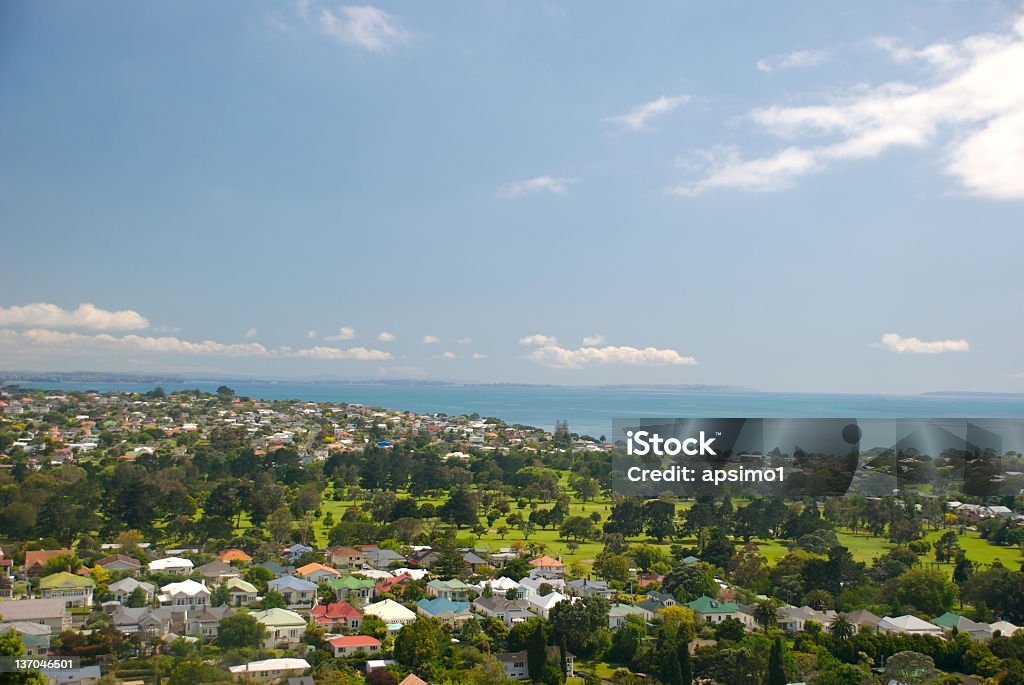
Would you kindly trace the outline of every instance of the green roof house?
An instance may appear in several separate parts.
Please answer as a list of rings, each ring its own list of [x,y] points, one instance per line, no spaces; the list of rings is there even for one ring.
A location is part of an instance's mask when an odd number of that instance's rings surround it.
[[[64,571],[42,577],[39,585],[41,597],[45,599],[56,598],[63,599],[67,607],[90,607],[93,603],[93,594],[95,587],[95,582],[91,577],[78,575]]]

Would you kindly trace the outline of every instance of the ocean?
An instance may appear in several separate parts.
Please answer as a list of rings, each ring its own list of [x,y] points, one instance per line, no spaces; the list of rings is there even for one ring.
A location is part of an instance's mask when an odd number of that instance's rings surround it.
[[[736,417],[795,418],[799,417],[888,418],[1024,418],[1024,395],[873,395],[784,393],[661,387],[570,386],[345,382],[202,381],[159,382],[166,391],[197,388],[211,392],[226,383],[240,395],[264,399],[290,399],[318,402],[347,402],[419,413],[474,414],[552,430],[556,421],[566,419],[572,432],[598,437],[611,435],[613,419],[640,417],[691,418]],[[23,381],[20,385],[43,389],[145,392],[153,389],[157,383],[88,381],[81,382]]]

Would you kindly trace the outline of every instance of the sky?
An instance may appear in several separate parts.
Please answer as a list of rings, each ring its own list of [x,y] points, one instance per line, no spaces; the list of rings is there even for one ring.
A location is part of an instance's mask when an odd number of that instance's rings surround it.
[[[0,4],[0,370],[192,372],[283,378],[390,378],[568,384],[643,383],[735,385],[774,391],[909,393],[937,390],[1024,392],[1024,281],[1024,5],[1019,2],[577,2],[301,2],[47,3],[13,0]]]

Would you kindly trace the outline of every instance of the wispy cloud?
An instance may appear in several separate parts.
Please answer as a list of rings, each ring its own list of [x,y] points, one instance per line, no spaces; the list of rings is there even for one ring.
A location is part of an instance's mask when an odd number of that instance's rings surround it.
[[[830,58],[831,52],[827,50],[799,50],[758,60],[756,65],[759,71],[770,73],[774,71],[795,68],[819,66]]]
[[[519,339],[520,344],[538,347],[526,357],[531,361],[547,367],[577,369],[587,366],[615,364],[628,365],[694,365],[698,362],[691,356],[683,356],[673,349],[660,349],[652,347],[640,348],[625,346],[607,346],[603,347],[587,346],[575,349],[560,347],[554,337],[537,334]]]
[[[432,356],[433,359],[450,360],[455,360],[460,358],[460,356],[450,351],[446,351],[440,354]]]
[[[436,344],[440,342],[439,337],[432,335],[424,335],[421,339],[421,344]]]
[[[396,17],[373,6],[364,5],[360,6],[343,6],[335,10],[323,8],[319,15],[319,24],[325,33],[345,44],[357,47],[372,52],[380,52],[409,41],[412,35],[402,27]]]
[[[487,355],[483,353],[476,352],[471,355],[472,360],[479,360],[486,359]]]
[[[464,345],[471,344],[474,340],[470,337],[463,337],[456,340],[456,343],[460,345]]]
[[[668,113],[693,99],[688,95],[679,95],[677,96],[662,96],[656,99],[634,107],[624,114],[609,117],[605,118],[605,122],[630,130],[638,130],[646,128],[651,119]]]
[[[191,341],[173,336],[143,336],[135,334],[116,336],[107,333],[87,334],[39,328],[34,328],[19,332],[11,329],[0,329],[0,342],[9,345],[29,346],[36,353],[41,348],[51,348],[62,354],[66,349],[81,352],[114,352],[128,350],[158,354],[222,357],[311,358],[317,359],[386,360],[392,358],[388,352],[360,347],[345,349],[319,346],[294,350],[288,347],[269,348],[258,342],[234,343],[224,343],[212,340]]]
[[[308,331],[307,332],[305,337],[308,339],[315,339],[317,336],[317,331],[312,329]]]
[[[969,342],[964,339],[952,339],[929,341],[925,341],[915,337],[904,337],[895,333],[887,333],[882,335],[880,342],[875,343],[871,346],[899,353],[922,354],[936,354],[948,352],[969,352]]]
[[[354,328],[346,326],[339,327],[335,334],[323,338],[328,341],[345,341],[353,339],[356,337],[356,332]]]
[[[149,320],[134,310],[113,311],[101,309],[90,303],[83,303],[73,310],[68,310],[51,303],[39,302],[21,306],[0,307],[0,325],[6,326],[60,328],[74,328],[96,330],[130,330],[143,329],[149,326]]]
[[[532,193],[543,192],[549,192],[557,194],[565,193],[570,186],[578,182],[579,178],[567,177],[555,177],[544,175],[528,179],[511,182],[501,186],[496,192],[496,196],[504,198],[513,198]]]
[[[395,335],[387,331],[381,331],[377,336],[377,341],[382,342],[392,342],[396,339]]]
[[[245,339],[255,339],[258,335],[258,330],[255,328],[249,328],[245,333],[243,337]]]
[[[605,342],[606,340],[605,336],[600,334],[594,334],[596,335],[587,336],[583,337],[582,342],[583,346],[592,346],[599,345]]]
[[[800,177],[845,161],[875,158],[898,147],[926,148],[940,144],[942,168],[969,192],[978,196],[1002,199],[1024,199],[1024,79],[1007,78],[1007,74],[1024,73],[1024,18],[1020,18],[1010,33],[973,35],[957,43],[936,43],[917,50],[900,47],[888,50],[896,61],[920,60],[925,74],[920,83],[891,82],[871,87],[859,86],[815,104],[800,106],[768,106],[751,111],[748,118],[758,127],[789,142],[785,148],[765,156],[745,159],[733,148],[718,148],[705,155],[704,177],[667,189],[679,195],[695,195],[716,188],[776,190],[788,187]]]

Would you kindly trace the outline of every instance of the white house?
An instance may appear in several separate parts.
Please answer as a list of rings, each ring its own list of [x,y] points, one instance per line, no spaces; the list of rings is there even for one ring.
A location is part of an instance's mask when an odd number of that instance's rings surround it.
[[[193,610],[204,608],[210,604],[211,591],[203,584],[190,579],[177,583],[173,583],[163,586],[158,599],[162,605],[174,607],[178,609]]]
[[[276,681],[288,676],[295,676],[300,675],[306,670],[310,668],[310,664],[304,659],[298,658],[272,658],[229,667],[229,670],[233,676],[263,681]]]
[[[148,564],[148,568],[151,573],[156,573],[171,574],[187,576],[191,574],[194,568],[194,564],[191,560],[184,558],[174,556],[152,561]]]

